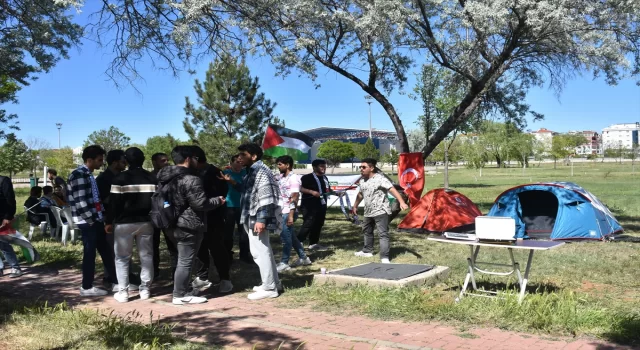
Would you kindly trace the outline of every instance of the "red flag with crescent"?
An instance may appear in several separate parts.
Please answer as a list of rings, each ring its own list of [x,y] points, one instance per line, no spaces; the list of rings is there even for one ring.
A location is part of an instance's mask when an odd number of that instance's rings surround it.
[[[417,204],[421,198],[424,187],[424,161],[420,152],[415,153],[402,153],[399,155],[398,168],[398,177],[400,186],[404,189],[409,198],[411,207]]]

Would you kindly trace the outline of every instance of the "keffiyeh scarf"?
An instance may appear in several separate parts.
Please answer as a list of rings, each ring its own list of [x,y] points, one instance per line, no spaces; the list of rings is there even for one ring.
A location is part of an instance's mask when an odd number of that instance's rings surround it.
[[[241,220],[247,231],[253,230],[258,215],[266,217],[266,230],[273,232],[280,232],[282,229],[282,221],[281,208],[278,204],[280,199],[280,191],[278,183],[275,179],[270,169],[264,165],[262,161],[258,161],[252,165],[243,181],[244,190],[241,197],[241,208],[242,206]]]

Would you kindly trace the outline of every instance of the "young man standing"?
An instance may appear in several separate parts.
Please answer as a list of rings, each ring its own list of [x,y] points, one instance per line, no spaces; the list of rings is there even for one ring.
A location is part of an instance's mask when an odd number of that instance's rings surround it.
[[[230,280],[230,257],[224,241],[224,224],[226,206],[223,205],[215,209],[205,213],[205,233],[202,243],[198,252],[198,259],[202,264],[196,272],[196,278],[191,285],[196,291],[210,287],[209,277],[210,257],[212,257],[221,282],[218,287],[220,293],[228,293],[232,291],[233,286]],[[193,146],[195,155],[198,159],[197,169],[202,180],[205,191],[206,197],[227,197],[228,185],[223,179],[220,179],[222,173],[220,169],[213,165],[207,163],[207,159],[204,151],[199,146]]]
[[[100,193],[100,198],[105,207],[105,211],[108,211],[110,206],[108,202],[111,186],[115,177],[120,173],[126,169],[127,165],[124,150],[112,150],[107,153],[106,162],[107,160],[107,168],[97,176],[96,181],[98,185],[98,190]]]
[[[10,178],[4,176],[0,176],[0,218],[2,221],[0,225],[0,229],[11,225],[16,211],[16,202],[14,189]],[[2,252],[11,268],[10,277],[14,278],[23,275],[22,271],[18,262],[18,259],[11,245],[8,243],[0,241],[0,251]],[[0,256],[0,277],[4,276],[4,265]]]
[[[321,251],[327,249],[319,243],[320,234],[326,218],[328,196],[335,193],[332,191],[327,178],[325,175],[326,169],[326,161],[321,159],[317,159],[312,162],[313,173],[301,176],[301,186],[300,191],[302,194],[301,205],[301,209],[303,217],[303,223],[298,234],[298,240],[302,243],[309,237],[309,244],[308,249]]]
[[[47,176],[50,181],[51,181],[52,185],[52,187],[61,186],[62,190],[62,198],[65,202],[67,200],[66,198],[67,188],[66,183],[63,178],[57,175],[57,173],[56,169],[51,168],[47,170]]]
[[[159,152],[152,155],[151,159],[153,168],[152,175],[157,176],[158,171],[164,167],[169,165],[168,155],[164,153]]]
[[[360,191],[352,209],[352,214],[357,215],[357,209],[360,202],[364,200],[365,206],[362,230],[364,235],[364,246],[362,250],[355,253],[356,256],[363,257],[373,257],[374,226],[378,231],[380,244],[380,257],[382,263],[389,263],[389,236],[388,232],[389,218],[391,211],[388,198],[386,193],[391,193],[400,204],[401,210],[406,210],[408,206],[390,181],[384,176],[378,173],[375,159],[364,158],[360,166],[362,178],[360,182]]]
[[[106,159],[108,166],[104,171],[97,176],[96,181],[100,195],[100,199],[103,205],[103,214],[105,218],[108,216],[111,209],[110,200],[111,187],[116,176],[126,169],[127,164],[125,157],[125,152],[122,150],[112,150],[107,153]],[[112,258],[115,262],[115,254],[114,250],[115,244],[113,234],[108,234],[105,232],[107,241],[111,247]],[[132,274],[128,277],[134,282],[128,287],[131,290],[136,290],[140,280],[136,275]],[[119,287],[114,284],[112,292],[119,292]]]
[[[140,299],[144,300],[150,297],[149,288],[153,280],[153,235],[154,229],[149,214],[151,210],[151,197],[156,189],[156,177],[142,168],[145,158],[143,153],[139,148],[131,147],[125,151],[125,157],[129,166],[128,170],[120,173],[114,178],[109,198],[111,207],[107,213],[105,231],[114,236],[115,263],[117,276],[119,283],[117,292],[113,297],[120,302],[127,302],[129,298],[129,284],[130,262],[133,249],[133,243],[135,239],[140,260],[141,268],[139,291]]]
[[[99,145],[92,145],[83,150],[82,157],[84,164],[72,172],[68,180],[68,201],[72,211],[73,220],[82,232],[83,248],[82,275],[82,285],[80,291],[81,296],[105,296],[108,291],[93,286],[94,279],[96,250],[98,251],[103,261],[105,272],[105,278],[109,283],[117,284],[115,265],[113,257],[113,246],[108,245],[104,229],[103,205],[100,199],[97,183],[92,173],[103,165],[105,151]]]
[[[299,176],[292,172],[294,163],[292,156],[285,155],[277,158],[276,163],[280,174],[278,179],[281,197],[280,203],[282,210],[283,227],[280,235],[283,247],[281,262],[276,266],[279,273],[290,269],[289,261],[292,247],[296,250],[299,258],[290,266],[310,265],[311,261],[306,255],[300,242],[294,232],[294,223],[297,218],[296,206],[298,202],[300,186],[301,181]]]
[[[269,240],[269,233],[282,231],[282,218],[281,209],[278,203],[280,199],[279,187],[271,171],[261,160],[263,152],[259,145],[252,143],[246,143],[238,146],[239,156],[243,164],[247,169],[247,173],[242,183],[237,186],[241,193],[241,221],[249,237],[250,250],[255,262],[259,267],[262,285],[254,287],[254,293],[248,295],[248,299],[253,300],[278,297],[280,285],[275,261]],[[232,179],[229,175],[223,175],[228,182]]]
[[[176,146],[172,152],[172,158],[175,166],[166,166],[158,172],[157,177],[160,186],[167,186],[172,202],[167,204],[174,206],[179,216],[175,227],[167,228],[166,233],[176,246],[177,250],[177,258],[171,258],[176,262],[174,277],[173,304],[179,305],[188,304],[197,304],[206,302],[207,298],[194,296],[189,290],[189,284],[193,265],[205,230],[204,221],[204,212],[214,209],[224,204],[224,197],[217,197],[207,198],[200,178],[194,174],[197,167],[198,159],[192,146]]]
[[[226,199],[225,233],[224,236],[225,246],[230,252],[231,257],[233,253],[234,231],[237,226],[239,239],[239,259],[245,262],[253,264],[254,262],[251,256],[249,246],[249,239],[245,230],[240,221],[241,212],[240,203],[241,193],[233,186],[237,183],[242,183],[243,179],[247,173],[238,154],[231,157],[229,169],[226,169],[222,172],[230,177],[230,182],[228,185],[228,191]]]
[[[154,279],[157,280],[160,278],[160,271],[159,267],[160,261],[160,235],[162,230],[154,227],[153,242],[153,253],[154,275]],[[158,172],[163,168],[169,165],[167,153],[154,153],[151,159],[153,168],[152,175],[157,178]],[[177,257],[177,251],[174,245],[165,232],[162,232],[169,252],[172,257]],[[170,266],[175,266],[177,262],[172,262]],[[173,271],[171,274],[171,279],[173,279]]]

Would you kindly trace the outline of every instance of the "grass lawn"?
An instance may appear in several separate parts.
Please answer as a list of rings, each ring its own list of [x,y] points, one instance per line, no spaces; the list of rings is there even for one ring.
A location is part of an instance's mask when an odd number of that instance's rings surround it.
[[[420,321],[438,321],[458,326],[462,332],[471,327],[494,327],[549,336],[568,335],[587,335],[625,344],[640,344],[640,174],[633,173],[631,165],[591,163],[575,163],[573,178],[569,167],[559,165],[556,170],[551,163],[527,169],[509,168],[505,169],[485,168],[481,178],[476,170],[462,169],[450,170],[450,187],[468,196],[486,213],[501,192],[515,185],[541,181],[574,181],[594,194],[613,211],[626,232],[611,242],[575,242],[552,251],[536,253],[529,283],[529,293],[522,305],[518,305],[514,285],[515,280],[481,275],[478,280],[483,287],[505,290],[506,299],[464,298],[459,304],[454,302],[466,273],[466,247],[441,244],[427,241],[426,236],[392,232],[391,258],[393,262],[443,265],[451,267],[451,276],[445,283],[429,288],[378,289],[362,287],[315,286],[311,284],[313,274],[322,268],[335,269],[378,260],[354,257],[353,252],[361,249],[362,239],[360,228],[345,221],[339,210],[330,210],[321,241],[331,247],[330,251],[311,253],[314,265],[294,269],[281,275],[287,292],[277,300],[283,308],[306,306],[330,312],[360,314],[378,318]],[[36,264],[54,264],[60,267],[78,267],[81,259],[81,244],[64,246],[39,237],[34,242],[43,259]],[[26,317],[36,317],[43,312],[40,308],[30,313],[18,308],[1,308],[3,316],[15,312],[15,316],[5,316],[7,322],[0,325],[4,332],[40,330],[51,327],[32,326],[20,320]],[[237,290],[247,291],[259,281],[258,269],[239,263],[233,265],[232,278]],[[508,260],[507,251],[487,249],[480,252],[482,260]],[[427,190],[443,186],[442,173],[426,179]],[[273,235],[272,244],[277,257],[281,254],[279,237]],[[88,339],[75,344],[73,348],[90,348],[95,340]],[[26,190],[18,190],[20,208],[26,197]],[[517,261],[525,262],[525,252],[515,252]],[[20,232],[27,233],[28,228],[21,218]],[[140,338],[142,344],[151,345],[149,338]],[[68,318],[57,322],[78,322]],[[391,223],[394,229],[401,218]],[[0,335],[0,344],[8,339]]]
[[[119,317],[94,310],[81,309],[75,310],[63,303],[52,306],[45,304],[24,303],[5,300],[0,300],[0,314],[6,315],[0,324],[0,348],[8,349],[141,349],[199,350],[209,349],[213,347],[187,342],[173,335],[173,326],[156,322],[144,323],[135,321],[143,318],[138,314],[132,314],[125,317]]]
[[[430,288],[376,289],[364,287],[349,288],[330,286],[309,286],[291,289],[279,300],[283,308],[309,303],[318,309],[341,313],[350,312],[385,319],[398,319],[420,321],[438,320],[457,325],[463,329],[474,326],[484,326],[549,335],[589,335],[623,343],[639,343],[640,336],[640,174],[633,174],[631,164],[582,163],[574,166],[573,178],[568,167],[559,165],[557,170],[550,164],[524,170],[513,168],[502,169],[486,168],[480,178],[477,171],[465,169],[450,170],[450,187],[468,196],[486,213],[498,195],[512,186],[531,182],[554,181],[574,181],[591,192],[612,209],[626,232],[612,242],[579,242],[567,244],[559,249],[535,254],[528,290],[529,294],[520,307],[515,295],[515,276],[511,279],[480,275],[480,285],[486,288],[503,289],[507,291],[506,300],[494,300],[482,298],[463,298],[459,304],[454,302],[466,274],[467,247],[442,244],[427,241],[425,236],[405,233],[392,233],[391,258],[395,263],[419,263],[451,266],[451,275],[446,283]],[[284,277],[285,285],[304,285],[301,281],[310,281],[309,275],[324,267],[331,269],[342,268],[370,261],[378,261],[378,257],[367,259],[354,257],[353,252],[361,248],[362,239],[359,227],[345,223],[340,212],[334,211],[323,232],[322,240],[333,247],[332,251],[316,253],[311,256],[315,263],[308,269],[299,268]],[[486,249],[480,252],[483,261],[500,260],[508,262],[508,252],[501,250]],[[426,179],[427,190],[443,186],[441,173]],[[526,252],[516,252],[516,259],[523,264],[526,260]],[[391,226],[396,226],[400,219],[396,219]]]

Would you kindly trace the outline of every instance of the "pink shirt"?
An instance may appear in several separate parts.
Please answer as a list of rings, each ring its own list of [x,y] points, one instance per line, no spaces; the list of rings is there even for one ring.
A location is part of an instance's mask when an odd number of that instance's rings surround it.
[[[292,172],[291,171],[287,177],[283,177],[283,174],[279,175],[278,179],[282,200],[281,199],[282,213],[287,215],[290,211],[291,207],[295,208],[298,203],[291,203],[291,199],[292,195],[299,192],[301,184],[300,176],[297,175]]]

